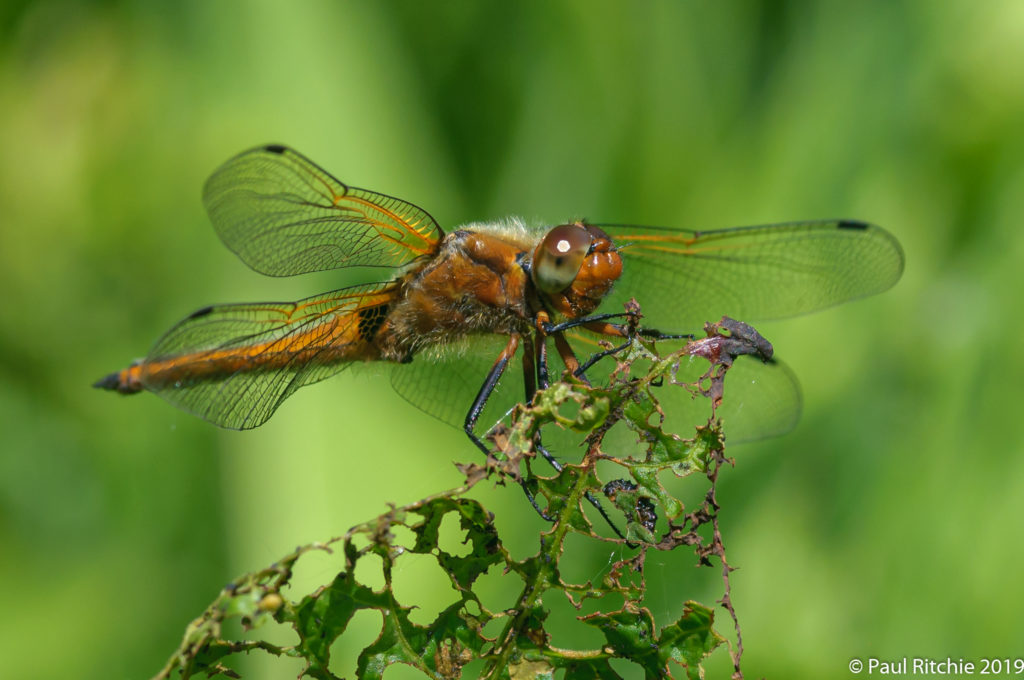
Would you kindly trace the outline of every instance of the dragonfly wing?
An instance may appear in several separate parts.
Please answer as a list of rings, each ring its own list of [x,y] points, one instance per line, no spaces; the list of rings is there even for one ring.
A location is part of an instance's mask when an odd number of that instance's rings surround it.
[[[228,161],[213,173],[204,186],[203,201],[215,229],[224,243],[254,270],[274,277],[352,266],[398,267],[420,256],[434,253],[444,232],[426,211],[408,202],[386,195],[346,185],[294,150],[278,145],[269,145],[247,151]]]
[[[722,419],[724,432],[730,444],[749,442],[783,435],[792,430],[799,420],[802,409],[802,397],[797,379],[787,365],[776,360],[766,363],[752,356],[739,356],[725,376],[722,402],[715,415]],[[711,414],[711,400],[705,397],[695,397],[684,387],[667,383],[654,392],[667,416],[666,430],[687,438],[691,436],[695,426],[706,423]],[[708,369],[708,362],[695,357],[690,364],[681,368],[676,380],[694,382]]]
[[[715,321],[725,315],[745,321],[768,320],[803,314],[886,290],[900,278],[905,260],[897,239],[879,227],[861,222],[833,220],[790,223],[699,232],[665,228],[618,225],[597,225],[613,236],[623,260],[623,273],[602,309],[618,312],[631,296],[638,300],[647,326],[668,332],[687,332],[701,329],[705,321]]]
[[[392,366],[391,384],[399,395],[424,412],[459,429],[463,428],[467,414],[495,361],[508,342],[508,336],[490,335],[470,338],[442,350],[423,350],[411,363]],[[522,347],[512,359],[478,419],[476,432],[483,435],[509,413],[514,406],[525,399],[525,387],[521,358]]]
[[[798,379],[785,363],[775,360],[766,363],[753,356],[743,355],[735,358],[724,379],[723,400],[715,415],[723,420],[725,434],[731,444],[754,441],[783,435],[795,428],[802,410],[802,398]],[[699,396],[685,386],[698,384],[711,366],[707,360],[698,356],[682,357],[675,375],[675,384],[669,381],[652,388],[652,395],[659,403],[666,416],[665,431],[674,433],[684,438],[691,438],[696,427],[706,424],[712,413],[711,398]],[[606,384],[616,364],[613,358],[605,358],[593,365],[586,373],[594,384]],[[597,336],[569,331],[568,335],[572,340],[581,360],[586,360],[588,353],[600,349],[594,341]],[[641,359],[633,368],[634,375],[642,374],[649,364]],[[671,345],[664,347],[658,346],[669,352]]]
[[[375,358],[375,348],[370,342],[396,292],[391,284],[375,284],[344,289],[294,303],[229,304],[205,308],[184,319],[160,339],[147,358],[129,370],[136,371],[142,386],[182,409],[227,429],[249,429],[264,423],[288,396],[300,387],[323,379],[346,368],[354,360]]]

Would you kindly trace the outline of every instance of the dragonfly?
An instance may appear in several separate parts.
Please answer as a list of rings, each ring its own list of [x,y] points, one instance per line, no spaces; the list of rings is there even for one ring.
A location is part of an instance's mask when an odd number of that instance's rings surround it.
[[[345,184],[294,149],[274,144],[253,148],[225,162],[205,183],[202,202],[221,241],[249,267],[268,276],[289,276],[332,269],[377,268],[379,281],[344,288],[298,301],[210,305],[197,310],[173,326],[144,357],[94,383],[96,387],[128,394],[151,391],[178,407],[220,427],[244,430],[262,425],[296,390],[368,361],[390,367],[392,385],[402,397],[429,414],[463,429],[476,446],[488,453],[483,437],[513,402],[529,402],[560,367],[580,374],[579,346],[597,348],[595,339],[624,340],[633,326],[621,321],[624,302],[638,300],[643,317],[639,334],[658,340],[681,339],[722,315],[748,320],[768,320],[803,314],[884,291],[900,278],[905,257],[897,240],[880,227],[856,220],[817,220],[700,231],[672,228],[574,221],[536,229],[517,219],[467,224],[446,232],[426,210],[399,198]],[[799,387],[789,370],[777,363],[748,381],[755,388],[733,402],[755,418],[751,438],[779,434],[792,427],[799,412]]]

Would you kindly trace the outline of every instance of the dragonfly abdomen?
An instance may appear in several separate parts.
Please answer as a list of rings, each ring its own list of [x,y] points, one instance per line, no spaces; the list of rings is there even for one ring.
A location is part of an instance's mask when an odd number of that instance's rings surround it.
[[[290,333],[279,338],[248,344],[238,340],[227,341],[215,348],[189,350],[187,338],[192,322],[201,317],[193,314],[172,330],[158,345],[151,356],[135,362],[127,368],[108,375],[94,383],[94,387],[116,391],[123,394],[135,394],[145,389],[162,392],[235,378],[242,379],[276,373],[296,373],[314,368],[382,358],[380,348],[372,340],[388,316],[388,305],[378,305],[339,315],[329,323],[300,333]],[[183,351],[178,354],[167,354],[166,347],[181,343]]]

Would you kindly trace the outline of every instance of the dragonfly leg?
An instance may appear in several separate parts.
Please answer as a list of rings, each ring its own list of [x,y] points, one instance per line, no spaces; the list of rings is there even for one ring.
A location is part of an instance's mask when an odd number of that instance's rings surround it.
[[[547,361],[547,348],[544,336],[539,333],[535,335],[535,351],[536,381],[526,380],[526,403],[532,403],[537,391],[536,386],[543,390],[548,388],[550,384]],[[540,432],[538,432],[535,439],[535,445],[537,449],[545,459],[557,472],[561,472],[562,466],[546,448],[542,445]],[[535,389],[531,389],[531,385],[535,385]]]
[[[619,313],[605,313],[571,319],[557,324],[543,323],[544,332],[552,335],[578,327],[584,327],[588,330],[599,334],[622,337],[630,337],[629,324],[602,323],[614,319],[631,319],[635,318],[633,313],[627,312]],[[634,332],[640,336],[654,340],[695,339],[693,334],[686,334],[666,333],[657,329],[637,326]]]
[[[491,451],[475,432],[475,427],[484,408],[504,372],[519,346],[520,338],[519,334],[512,334],[507,345],[499,355],[487,376],[470,409],[467,414],[464,424],[464,430],[470,439],[486,456],[490,456]],[[532,506],[542,518],[550,522],[554,520],[545,513],[539,506],[525,479],[520,479],[519,483]]]
[[[697,337],[693,334],[681,334],[667,333],[651,328],[637,328],[637,334],[643,337],[654,340],[692,340]]]
[[[603,506],[595,495],[591,491],[586,491],[584,495],[586,499],[598,512],[616,535],[621,539],[626,540],[625,536],[610,517]],[[545,459],[557,472],[561,472],[563,468],[561,464],[547,448],[542,445],[539,435],[534,445]],[[632,548],[636,546],[632,543],[627,541],[627,546]]]
[[[524,348],[522,365],[524,382],[526,403],[529,404],[532,400],[533,396],[536,392],[538,378],[547,381],[546,370],[542,376],[537,369],[537,362],[546,359],[546,356],[542,356],[538,351],[538,343],[534,342],[529,346]]]
[[[631,344],[632,340],[627,340],[625,343],[602,351],[595,352],[574,371],[572,375],[585,380],[585,372],[596,363],[607,356],[616,354],[626,348]]]
[[[580,364],[567,340],[561,332],[554,336],[555,345],[564,364],[568,370],[585,384],[589,386],[591,382],[579,371]]]
[[[617,313],[605,313],[572,319],[556,324],[544,322],[543,327],[544,332],[551,335],[594,322],[606,321],[612,319],[628,318],[633,315],[627,312],[621,312]]]
[[[491,451],[475,433],[475,427],[484,408],[505,370],[510,360],[517,350],[520,340],[519,334],[512,334],[507,344],[495,361],[467,414],[464,423],[464,430],[474,444],[483,451],[487,456]]]
[[[535,356],[537,375],[537,383],[540,389],[546,389],[550,384],[549,370],[548,365],[546,340],[543,333],[539,332],[535,336]],[[534,394],[529,392],[526,396],[527,402],[532,402]]]
[[[632,341],[632,333],[645,338],[655,340],[692,340],[695,336],[691,334],[673,334],[665,333],[656,329],[644,328],[639,328],[632,330],[628,326],[606,323],[603,319],[583,319],[581,326],[592,332],[602,335],[619,338],[627,338],[626,342],[614,347],[594,353],[573,372],[574,376],[582,378],[590,367],[605,357],[616,354],[629,346]]]
[[[530,386],[536,384],[541,389],[546,389],[550,384],[547,360],[546,340],[542,332],[535,335],[535,347],[537,379],[536,383],[531,378],[525,381],[527,386],[526,403],[532,403],[536,390],[531,391]],[[593,493],[586,491],[585,498],[595,508],[618,537],[625,540],[625,536],[611,519],[601,503]],[[534,447],[548,463],[559,473],[563,470],[563,466],[543,444],[539,430],[535,436]],[[567,342],[559,333],[556,337],[556,346],[561,338],[572,363],[578,365],[576,358]],[[563,353],[563,359],[568,367],[569,363]],[[627,542],[628,547],[636,547],[631,543]],[[527,364],[524,358],[524,371]],[[529,364],[535,365],[532,359]]]
[[[547,361],[547,349],[544,336],[538,332],[535,337],[534,357],[527,363],[524,355],[524,372],[535,371],[535,376],[527,375],[524,381],[526,388],[526,403],[532,403],[537,391],[537,385],[541,389],[546,389],[550,386],[550,382]],[[541,444],[541,436],[538,431],[535,440],[535,446],[547,462],[558,472],[562,472],[562,466],[552,454]]]
[[[597,362],[607,356],[615,354],[629,346],[633,336],[637,335],[652,340],[694,340],[693,334],[679,334],[667,333],[651,328],[637,327],[634,313],[628,312],[618,313],[605,313],[572,319],[555,325],[544,321],[541,325],[543,331],[555,337],[562,359],[573,354],[561,334],[566,330],[581,327],[600,335],[621,338],[627,338],[627,342],[612,348],[594,353],[581,365],[573,356],[574,366],[566,365],[578,379],[586,381],[586,371]],[[627,324],[608,323],[609,320],[627,318]]]

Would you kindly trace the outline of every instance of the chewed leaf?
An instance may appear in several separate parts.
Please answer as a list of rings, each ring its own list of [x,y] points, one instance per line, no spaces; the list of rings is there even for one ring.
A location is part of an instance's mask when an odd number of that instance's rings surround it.
[[[193,625],[159,677],[209,675],[237,676],[230,663],[237,654],[257,652],[303,659],[302,675],[324,680],[338,679],[337,666],[355,667],[358,678],[382,679],[392,664],[407,664],[429,678],[456,678],[473,671],[482,677],[619,678],[611,659],[626,659],[640,666],[648,677],[667,677],[678,664],[689,678],[701,678],[703,660],[726,640],[715,629],[712,609],[690,601],[679,620],[656,623],[647,602],[646,559],[649,550],[693,549],[698,566],[718,558],[728,579],[714,484],[724,459],[723,424],[703,417],[675,434],[665,429],[673,414],[660,397],[679,391],[710,409],[710,402],[729,395],[729,366],[745,349],[730,354],[731,334],[712,335],[664,358],[644,346],[628,352],[632,360],[645,362],[645,372],[618,371],[605,386],[560,382],[539,393],[533,403],[515,408],[509,421],[492,433],[490,440],[497,448],[482,465],[462,465],[467,485],[393,510],[328,541],[299,548],[267,569],[244,576],[228,587]],[[492,514],[478,501],[465,497],[472,486],[490,477],[521,483],[546,519],[532,554],[514,559]],[[407,602],[395,591],[393,579],[407,571],[410,555],[444,573],[452,585],[433,617],[422,618],[416,594]],[[548,615],[555,596],[591,613],[577,616],[578,624],[598,628],[604,641],[597,649],[563,649],[552,644],[552,628],[569,624]],[[327,584],[294,600],[287,600],[296,563],[310,552],[338,550],[345,564]],[[538,452],[551,457],[540,438],[546,427],[577,434],[585,453],[577,463],[552,458],[553,475],[532,474]],[[258,639],[232,640],[222,632],[222,623],[235,618],[252,631],[271,619],[294,629],[296,643],[283,647]],[[688,509],[658,478],[668,473],[706,484],[703,503]],[[373,619],[372,641],[350,659],[331,658],[352,626]],[[613,552],[604,567],[579,569],[580,543],[565,540],[571,535]],[[641,446],[626,452],[604,450],[606,434],[617,427]],[[679,386],[680,364],[705,362],[703,381]],[[617,536],[602,535],[588,507],[603,514]],[[596,463],[622,471],[622,478],[605,481]],[[446,533],[454,524],[461,542],[453,545]],[[503,594],[493,592],[496,582],[506,587]],[[615,517],[625,520],[624,529],[616,527]]]
[[[701,670],[701,663],[715,648],[725,642],[725,638],[713,629],[714,611],[694,601],[688,601],[685,606],[682,616],[675,622],[662,629],[657,644],[662,659],[670,659],[686,668],[687,677],[696,680],[703,677]]]

